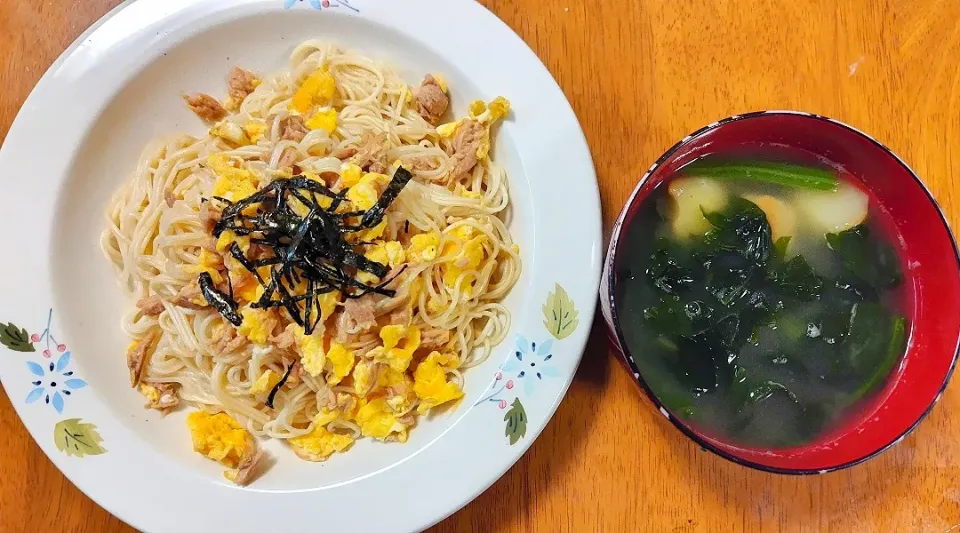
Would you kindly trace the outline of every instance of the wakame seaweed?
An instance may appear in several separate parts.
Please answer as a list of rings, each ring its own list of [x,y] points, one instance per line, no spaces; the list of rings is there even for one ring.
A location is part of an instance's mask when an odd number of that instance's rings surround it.
[[[872,235],[869,227],[865,224],[861,224],[848,230],[837,233],[827,233],[826,239],[829,246],[842,260],[846,267],[857,277],[875,289],[889,289],[899,284],[902,278],[902,274],[897,256],[891,246]]]
[[[335,193],[323,184],[304,176],[277,179],[258,192],[235,202],[220,198],[213,199],[225,205],[220,220],[214,227],[213,236],[218,238],[226,231],[250,238],[250,243],[258,246],[258,253],[244,252],[235,241],[229,248],[230,256],[255,277],[264,289],[262,297],[250,306],[254,308],[282,308],[310,335],[321,319],[319,297],[336,289],[346,298],[358,298],[370,293],[393,296],[396,292],[386,287],[400,272],[389,278],[388,266],[364,257],[361,249],[368,244],[360,240],[359,233],[380,223],[386,211],[413,176],[400,166],[375,205],[367,211],[340,211],[348,190]],[[205,299],[229,321],[238,326],[243,322],[234,298],[216,289],[209,274],[200,274],[200,286]],[[359,272],[371,274],[382,280],[375,285],[359,280]],[[269,276],[264,276],[258,269],[269,268]]]
[[[701,417],[698,398],[714,394],[728,402],[722,418],[731,422],[724,430],[742,439],[755,438],[757,413],[772,406],[790,418],[791,433],[760,443],[782,446],[794,445],[816,437],[837,412],[879,387],[894,366],[906,344],[907,321],[883,305],[880,295],[899,284],[902,277],[893,248],[871,234],[866,225],[824,236],[824,254],[835,254],[838,270],[824,276],[802,254],[790,253],[791,237],[775,239],[765,212],[749,200],[737,198],[720,211],[703,213],[711,228],[702,236],[677,240],[661,237],[654,239],[640,283],[644,283],[642,315],[650,352],[675,380],[675,385],[653,387],[663,403],[680,416]],[[821,387],[847,388],[849,394],[809,393]],[[822,385],[797,388],[797,382],[805,380]]]

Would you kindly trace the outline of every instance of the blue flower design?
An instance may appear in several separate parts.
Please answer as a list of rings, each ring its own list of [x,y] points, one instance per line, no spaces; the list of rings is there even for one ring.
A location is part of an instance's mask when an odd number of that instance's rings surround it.
[[[35,388],[27,395],[25,402],[29,404],[35,402],[43,397],[46,404],[52,405],[57,412],[62,414],[64,406],[64,398],[71,395],[73,390],[84,388],[88,385],[84,380],[73,377],[74,372],[67,369],[71,360],[71,352],[67,351],[61,355],[56,362],[50,362],[46,366],[30,361],[26,362],[29,371],[39,379],[32,382]]]
[[[503,372],[516,372],[517,380],[523,382],[524,393],[529,396],[533,394],[536,387],[544,378],[559,376],[559,371],[551,363],[552,355],[553,340],[549,339],[542,343],[531,342],[521,335],[518,335],[516,343],[517,350],[505,363],[502,368]]]

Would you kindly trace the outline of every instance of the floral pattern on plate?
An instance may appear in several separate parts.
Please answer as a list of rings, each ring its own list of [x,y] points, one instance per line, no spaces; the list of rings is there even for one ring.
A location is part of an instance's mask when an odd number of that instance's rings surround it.
[[[33,387],[25,398],[25,404],[32,404],[43,398],[44,404],[49,405],[59,414],[63,414],[66,399],[76,391],[87,387],[87,382],[75,376],[75,371],[71,369],[72,355],[65,344],[58,342],[52,334],[51,326],[53,317],[53,310],[49,309],[46,326],[42,333],[29,334],[26,328],[22,328],[10,323],[6,324],[0,323],[0,343],[12,351],[30,353],[38,351],[35,344],[44,343],[41,356],[49,361],[25,361]],[[71,456],[82,457],[89,455],[99,455],[107,451],[102,445],[102,440],[94,424],[81,422],[79,418],[61,420],[54,427],[54,442],[57,449]],[[61,353],[56,359],[52,361],[54,351]]]
[[[554,339],[549,338],[541,342],[531,341],[522,335],[516,335],[516,351],[510,355],[497,372],[490,387],[491,391],[482,396],[474,405],[490,402],[496,403],[500,409],[508,409],[504,417],[506,436],[510,445],[515,444],[526,435],[527,414],[520,397],[521,393],[528,398],[533,396],[541,382],[547,379],[557,377],[561,374],[552,364],[554,341],[566,338],[576,329],[579,323],[578,312],[573,302],[560,284],[555,284],[554,291],[550,292],[542,308],[544,319],[543,323],[548,332]],[[508,398],[518,382],[521,386],[511,402]]]

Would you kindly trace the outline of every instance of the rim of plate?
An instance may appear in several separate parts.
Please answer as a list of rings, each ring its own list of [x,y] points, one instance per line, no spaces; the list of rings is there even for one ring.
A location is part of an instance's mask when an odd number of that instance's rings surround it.
[[[473,0],[383,2],[378,0],[299,0],[126,0],[88,29],[51,65],[23,104],[0,150],[0,176],[6,192],[0,200],[0,221],[32,228],[29,232],[7,234],[7,250],[17,250],[16,260],[1,266],[3,294],[0,306],[0,377],[21,420],[45,454],[70,481],[108,511],[137,528],[145,531],[274,530],[301,531],[320,515],[328,528],[349,527],[351,531],[419,531],[441,521],[471,501],[503,475],[526,451],[548,423],[570,385],[584,349],[595,309],[603,252],[600,203],[595,171],[583,131],[561,89],[533,51],[502,21]],[[369,475],[332,487],[293,491],[266,491],[213,482],[163,459],[110,411],[98,394],[72,394],[66,407],[54,409],[33,397],[30,381],[47,367],[65,371],[71,356],[40,359],[33,338],[18,338],[18,331],[40,332],[54,302],[49,261],[56,202],[77,153],[98,117],[128,82],[169,48],[218,24],[263,13],[291,9],[326,9],[340,5],[336,16],[360,17],[400,32],[486,84],[519,88],[510,98],[527,119],[502,126],[510,135],[531,188],[530,218],[536,237],[529,265],[529,288],[536,316],[514,316],[515,329],[552,348],[558,378],[538,386],[537,397],[524,397],[525,437],[505,439],[504,412],[477,404],[460,406],[455,420],[439,437],[398,463]],[[66,427],[87,438],[86,457],[62,451],[53,438]],[[549,306],[580,317],[554,331],[547,315]],[[363,501],[375,501],[378,513],[365,513],[362,522],[350,513],[350,505],[360,511]],[[432,19],[431,31],[414,35],[404,29],[423,26]],[[477,375],[473,378],[496,384],[499,377]],[[471,38],[482,39],[484,47],[469,47]],[[577,224],[569,224],[569,212],[579,213]],[[72,358],[82,370],[83,353]],[[518,348],[524,350],[525,337],[517,336]],[[559,178],[564,188],[552,193]],[[265,514],[240,509],[269,509]],[[515,342],[507,337],[500,349]],[[68,86],[72,97],[61,97]]]

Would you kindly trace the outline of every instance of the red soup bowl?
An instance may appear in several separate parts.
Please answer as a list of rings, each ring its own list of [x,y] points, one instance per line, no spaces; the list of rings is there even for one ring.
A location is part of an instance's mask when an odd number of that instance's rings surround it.
[[[656,408],[681,431],[701,446],[731,461],[765,471],[790,474],[825,473],[861,463],[899,442],[920,423],[944,392],[955,365],[960,347],[960,253],[941,209],[917,175],[889,149],[867,135],[835,120],[807,113],[770,111],[734,116],[709,125],[684,138],[665,153],[640,180],[614,226],[602,279],[600,300],[611,343]],[[890,235],[901,247],[900,262],[904,274],[907,314],[913,319],[906,352],[881,389],[841,425],[809,444],[783,449],[748,447],[727,442],[687,423],[658,400],[635,361],[637,347],[632,354],[623,334],[624,328],[644,326],[622,321],[618,311],[618,283],[625,274],[623,251],[626,239],[622,239],[641,206],[663,180],[691,161],[710,154],[761,149],[765,146],[802,152],[827,163],[858,181],[888,214]]]

